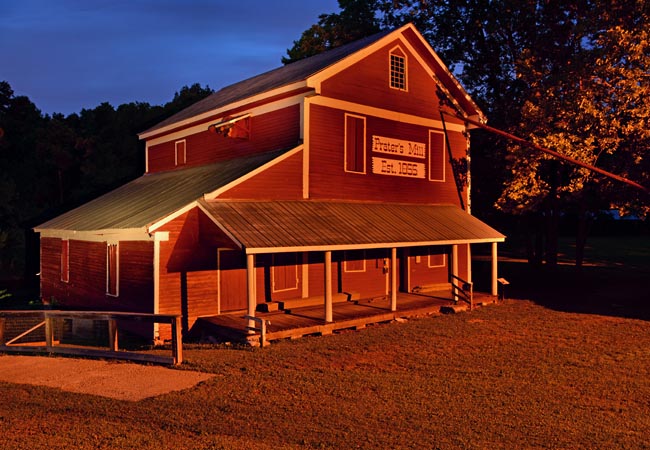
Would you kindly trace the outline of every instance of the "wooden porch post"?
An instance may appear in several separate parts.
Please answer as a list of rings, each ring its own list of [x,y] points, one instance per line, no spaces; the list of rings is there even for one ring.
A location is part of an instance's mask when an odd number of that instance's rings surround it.
[[[458,292],[456,287],[458,284],[457,278],[459,274],[458,269],[458,244],[452,245],[451,257],[452,261],[451,260],[452,282],[452,297],[454,301],[458,301]]]
[[[333,322],[332,299],[332,256],[331,251],[326,251],[324,257],[324,290],[325,296],[324,300],[325,304],[325,322],[329,323]]]
[[[247,254],[247,315],[251,317],[255,317],[256,301],[256,285],[255,262],[255,254]],[[253,328],[255,327],[255,323],[252,319],[248,319],[247,325],[249,328],[248,333],[250,334],[254,333]]]
[[[491,257],[491,295],[496,296],[498,295],[498,288],[497,284],[498,274],[497,246],[497,241],[492,243],[491,252],[492,256]]]
[[[391,252],[391,311],[396,311],[397,301],[397,249],[392,247]]]

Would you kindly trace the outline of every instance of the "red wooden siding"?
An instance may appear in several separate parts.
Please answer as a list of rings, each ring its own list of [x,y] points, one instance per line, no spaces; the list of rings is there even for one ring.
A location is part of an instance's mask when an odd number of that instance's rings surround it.
[[[404,50],[407,65],[406,69],[407,91],[390,88],[390,50],[401,44],[396,40],[323,82],[321,90],[322,95],[348,101],[424,117],[439,119],[437,89],[433,79],[418,62],[415,56]]]
[[[371,116],[366,118],[366,174],[345,172],[345,112],[337,109],[311,105],[310,117],[310,197],[316,199],[364,200],[394,202],[423,203],[449,203],[459,205],[458,195],[446,148],[440,148],[442,141],[436,138],[439,134],[430,132],[430,128],[417,125],[396,122]],[[429,174],[424,174],[424,178],[411,178],[378,174],[372,172],[372,157],[393,157],[372,151],[372,135],[423,143],[429,148],[430,135],[436,147],[434,154],[435,158],[444,160],[445,182],[429,181]],[[454,158],[464,158],[466,154],[466,141],[461,132],[448,132]],[[443,168],[437,168],[428,151],[425,159],[408,157],[400,155],[398,160],[422,164],[428,168],[437,169],[435,177],[443,173]]]
[[[91,242],[75,240],[69,240],[69,279],[67,283],[60,281],[61,247],[61,240],[53,238],[41,238],[41,295],[47,301],[53,301],[68,308],[153,312],[153,246],[152,242],[124,241],[120,243],[119,259],[119,297],[106,296],[107,258],[107,246],[105,242]]]
[[[349,271],[350,266],[343,261],[344,255],[338,256],[341,258],[340,283],[341,292],[355,292],[360,294],[361,298],[365,298],[377,296],[383,296],[387,294],[387,284],[390,271],[390,251],[387,249],[379,249],[365,251],[364,261],[357,260],[351,264],[354,266],[361,267],[363,262],[365,267],[365,271]],[[350,256],[358,258],[360,255],[355,252],[349,252]]]
[[[201,165],[244,156],[267,151],[271,151],[295,146],[300,141],[300,105],[294,105],[282,109],[257,116],[252,116],[250,120],[249,139],[232,138],[209,132],[207,123],[205,130],[185,137],[186,166],[192,166]],[[176,149],[175,140],[149,146],[148,155],[148,172],[154,172],[174,169],[176,161]]]
[[[220,195],[221,198],[236,199],[256,199],[297,200],[302,198],[302,175],[303,153],[299,152],[283,161],[252,177],[232,188]]]
[[[61,267],[60,271],[61,275],[61,281],[65,282],[69,282],[69,240],[61,240]]]
[[[365,126],[365,118],[346,114],[345,117],[345,171],[349,172],[366,173],[366,163]]]
[[[160,274],[159,313],[183,314],[187,319],[190,329],[198,316],[203,315],[214,314],[218,313],[217,278],[217,246],[208,244],[202,240],[202,227],[208,234],[217,232],[215,227],[211,230],[208,221],[200,219],[201,212],[196,208],[163,225],[160,230],[169,232],[169,240],[160,243]],[[212,238],[213,243],[218,239]]]
[[[417,288],[449,282],[448,247],[439,246],[437,247],[418,247],[409,249],[409,258],[408,263],[409,275],[408,286],[403,287],[411,291]]]

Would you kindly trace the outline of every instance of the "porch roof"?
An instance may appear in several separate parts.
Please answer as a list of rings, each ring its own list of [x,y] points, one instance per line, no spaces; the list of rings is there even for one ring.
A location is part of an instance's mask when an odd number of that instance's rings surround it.
[[[210,201],[200,200],[199,206],[230,238],[250,254],[298,251],[337,250],[372,248],[407,247],[425,245],[442,245],[466,243],[503,242],[506,236],[454,205],[444,205],[319,201]]]

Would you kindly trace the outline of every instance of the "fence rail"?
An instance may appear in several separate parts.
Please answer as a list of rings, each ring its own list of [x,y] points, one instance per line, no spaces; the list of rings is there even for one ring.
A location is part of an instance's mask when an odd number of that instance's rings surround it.
[[[181,315],[93,311],[30,310],[32,311],[0,311],[0,352],[14,352],[51,353],[95,357],[108,358],[177,365],[182,363],[182,340]],[[118,349],[118,322],[123,323],[129,322],[162,323],[171,324],[172,344],[172,357],[131,351],[126,351]],[[105,321],[108,327],[108,350],[101,349],[100,346],[72,346],[64,344],[59,340],[55,340],[55,330],[61,328],[62,320],[82,320]],[[6,339],[7,322],[27,319],[26,330],[10,339]],[[44,327],[44,338],[29,339],[25,342],[18,342],[25,337]],[[33,325],[35,319],[37,324]]]

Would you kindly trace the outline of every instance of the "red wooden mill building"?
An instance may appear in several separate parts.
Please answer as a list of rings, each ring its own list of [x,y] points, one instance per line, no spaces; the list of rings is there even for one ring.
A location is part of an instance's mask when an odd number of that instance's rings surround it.
[[[54,298],[65,308],[183,314],[187,332],[206,318],[223,318],[241,324],[242,330],[264,311],[317,304],[319,324],[337,323],[338,308],[365,300],[385,301],[384,313],[399,311],[410,294],[433,301],[422,293],[451,289],[450,280],[471,281],[470,243],[493,243],[492,295],[496,295],[496,246],[505,236],[470,215],[469,170],[458,174],[458,167],[469,168],[469,136],[467,123],[441,112],[482,121],[486,118],[420,34],[411,24],[390,32],[384,32],[228,86],[138,135],[146,142],[146,173],[132,182],[35,228],[41,237],[41,294],[44,299]],[[165,338],[166,331],[153,326],[151,338]]]

